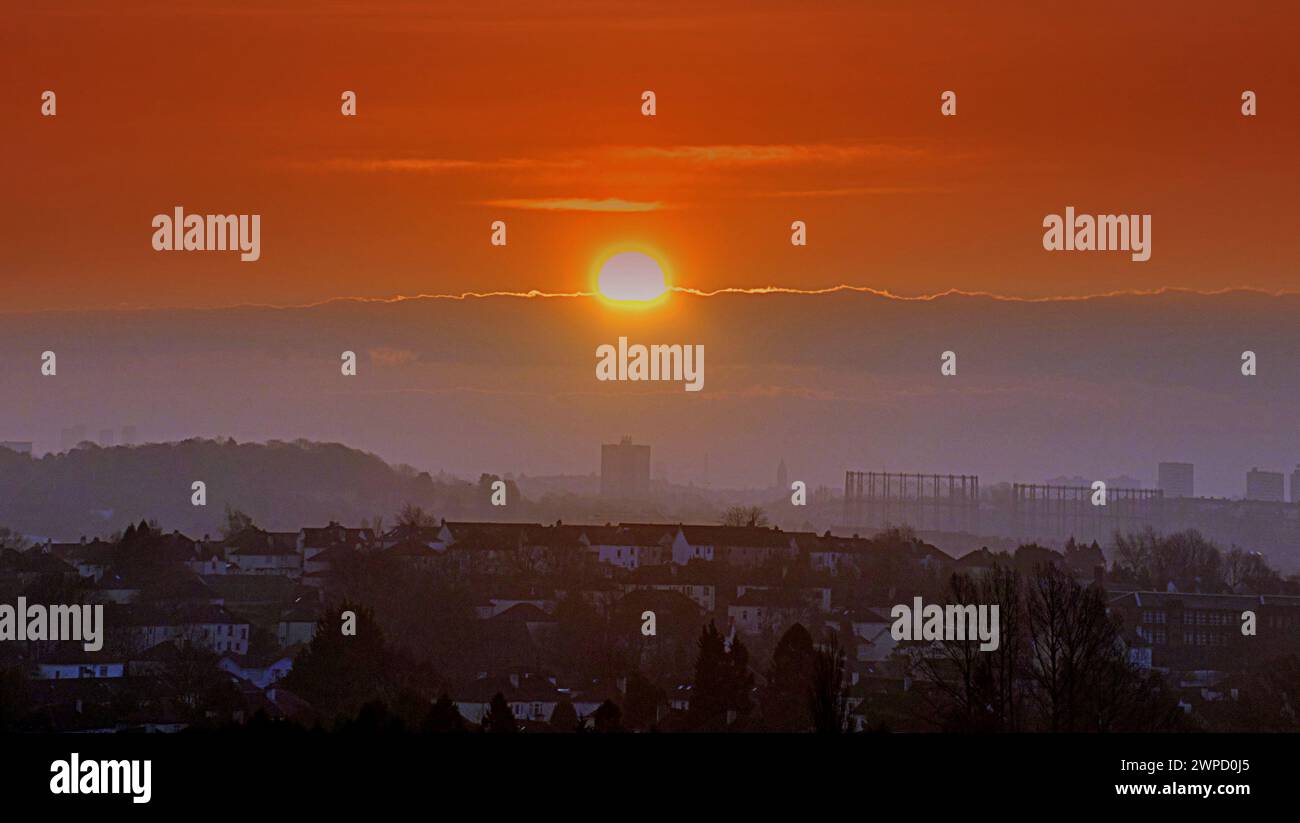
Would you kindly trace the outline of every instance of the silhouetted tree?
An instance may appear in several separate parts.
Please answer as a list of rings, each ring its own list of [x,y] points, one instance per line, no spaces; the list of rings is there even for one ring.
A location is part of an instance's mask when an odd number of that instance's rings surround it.
[[[430,709],[422,725],[422,730],[427,733],[441,734],[465,731],[465,722],[458,709],[447,693],[443,692],[438,699]]]
[[[950,579],[949,603],[963,606],[998,606],[999,647],[994,650],[982,650],[980,638],[963,631],[963,639],[949,638],[907,646],[911,667],[925,687],[917,695],[927,702],[924,713],[929,719],[938,718],[946,731],[1013,731],[1020,697],[1022,629],[1019,583],[1021,577],[1014,567],[997,562],[979,581],[966,574],[954,574]]]
[[[699,649],[687,718],[688,725],[694,730],[708,730],[724,728],[731,720],[731,715],[747,714],[752,707],[749,696],[753,683],[753,674],[748,671],[748,651],[738,638],[732,641],[730,649],[711,621],[702,631],[699,641]]]
[[[742,640],[737,636],[732,639],[727,657],[728,690],[729,702],[728,709],[742,717],[748,715],[753,709],[752,696],[755,682],[753,673],[749,667],[749,652]]]
[[[1107,611],[1102,590],[1093,585],[1083,586],[1057,567],[1041,568],[1027,589],[1027,661],[1024,670],[1032,687],[1030,694],[1038,709],[1040,723],[1049,731],[1104,731],[1140,728],[1152,717],[1168,717],[1168,693],[1162,693],[1129,662],[1116,620]]]
[[[438,522],[434,516],[426,512],[421,506],[408,502],[403,505],[397,516],[397,527],[404,532],[412,532],[419,529],[437,526]]]
[[[664,691],[653,684],[639,672],[634,672],[628,677],[625,704],[626,709],[625,722],[629,728],[640,730],[648,728],[657,721],[657,708],[667,699]]]
[[[232,709],[236,701],[230,679],[217,665],[218,656],[203,646],[184,638],[179,644],[176,654],[165,666],[160,678],[160,684],[181,715],[191,722],[204,719],[209,709]]]
[[[1126,535],[1117,533],[1114,539],[1114,570],[1119,580],[1162,591],[1171,584],[1180,591],[1217,593],[1226,590],[1229,584],[1225,580],[1224,557],[1218,548],[1194,529],[1168,534],[1158,534],[1151,527],[1143,531]]]
[[[353,715],[365,703],[390,693],[391,679],[397,668],[387,651],[383,634],[370,609],[345,602],[337,608],[327,610],[318,622],[314,639],[296,658],[293,668],[282,682],[286,688],[307,701],[328,719],[340,714]],[[344,636],[341,630],[344,611],[353,611],[356,616],[356,635]]]
[[[778,642],[773,653],[772,663],[767,673],[765,686],[761,692],[760,703],[764,726],[770,730],[791,732],[806,731],[811,725],[809,694],[812,688],[815,652],[812,637],[801,624],[795,623],[784,634]]]
[[[1277,594],[1282,592],[1282,581],[1278,572],[1269,566],[1262,555],[1256,552],[1248,552],[1235,546],[1223,556],[1224,583],[1231,591],[1244,591],[1251,594]]]
[[[559,732],[573,732],[578,729],[579,719],[576,711],[571,701],[566,699],[559,702],[553,711],[549,721],[552,731]]]
[[[623,731],[621,721],[622,713],[618,706],[612,700],[606,699],[596,710],[593,714],[593,725],[596,733],[613,733]]]
[[[355,718],[341,719],[336,725],[336,731],[345,734],[402,734],[405,730],[405,726],[400,717],[392,712],[383,700],[373,700],[363,704]]]
[[[838,635],[832,631],[827,642],[818,648],[815,653],[811,691],[809,697],[809,712],[812,718],[814,730],[819,733],[842,733],[848,730],[848,709],[845,676],[846,655],[838,640]]]
[[[28,680],[20,666],[14,666],[0,670],[0,733],[18,731],[23,721],[32,709]]]
[[[733,506],[724,511],[721,522],[723,526],[744,527],[757,527],[766,526],[768,521],[766,514],[760,506]]]
[[[239,534],[245,530],[254,527],[254,523],[251,517],[239,509],[232,507],[228,502],[225,507],[225,522],[221,529],[221,533],[224,538],[228,539]]]
[[[20,533],[13,531],[7,527],[0,527],[0,550],[9,549],[20,551],[26,549],[28,544],[27,541]]]
[[[518,729],[517,723],[505,698],[501,692],[497,692],[491,699],[488,710],[483,719],[483,730],[489,733],[516,733]]]

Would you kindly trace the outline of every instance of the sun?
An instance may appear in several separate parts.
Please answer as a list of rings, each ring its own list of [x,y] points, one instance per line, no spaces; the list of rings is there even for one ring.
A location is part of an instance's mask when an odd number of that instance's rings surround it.
[[[643,251],[626,250],[617,252],[605,258],[597,267],[597,292],[604,300],[620,304],[647,305],[658,300],[668,292],[668,279],[663,265],[653,256]]]

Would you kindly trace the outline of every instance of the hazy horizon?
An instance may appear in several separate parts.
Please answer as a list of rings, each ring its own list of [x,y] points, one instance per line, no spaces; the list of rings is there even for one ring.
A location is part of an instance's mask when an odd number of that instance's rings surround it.
[[[101,429],[134,425],[141,440],[178,440],[195,436],[336,441],[435,473],[587,474],[598,469],[600,445],[626,435],[649,445],[673,482],[701,484],[706,454],[713,487],[766,487],[784,458],[792,479],[839,488],[847,469],[979,474],[988,481],[1040,482],[1063,474],[1106,479],[1127,474],[1153,485],[1158,461],[1192,461],[1199,495],[1240,496],[1250,467],[1289,472],[1300,460],[1293,415],[1300,397],[1300,333],[1294,329],[1300,295],[1165,293],[1029,302],[952,294],[921,302],[844,290],[826,294],[672,294],[664,307],[645,311],[612,310],[594,298],[411,299],[392,302],[338,301],[309,307],[73,312],[10,315],[0,334],[0,374],[15,400],[0,410],[0,439],[36,441],[38,452],[57,449],[61,428],[82,424],[93,441]],[[600,383],[594,379],[595,347],[622,337],[638,343],[703,343],[708,353],[704,390],[693,394],[677,383]],[[360,357],[357,377],[340,376],[339,354],[350,349]],[[41,376],[39,356],[46,349],[58,352],[58,377]],[[1245,378],[1239,370],[1243,350],[1256,351],[1260,373]],[[940,354],[958,355],[958,375],[940,376]]]

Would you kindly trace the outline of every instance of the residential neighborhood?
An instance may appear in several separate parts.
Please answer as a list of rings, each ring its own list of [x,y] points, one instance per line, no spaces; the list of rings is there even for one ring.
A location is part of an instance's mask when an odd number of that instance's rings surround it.
[[[1146,569],[1107,560],[1101,546],[1069,543],[1064,553],[1028,544],[1011,553],[979,547],[955,558],[899,527],[868,536],[788,531],[769,526],[629,523],[591,525],[437,520],[411,508],[390,528],[335,523],[268,532],[232,511],[227,535],[193,538],[143,521],[116,535],[7,548],[0,555],[0,590],[9,598],[103,604],[107,639],[100,651],[89,652],[72,642],[31,641],[0,645],[14,727],[83,731],[170,730],[265,720],[328,728],[375,702],[445,728],[501,728],[503,710],[515,730],[801,730],[821,723],[801,705],[813,682],[781,670],[792,656],[830,654],[838,672],[830,686],[841,704],[840,730],[959,731],[971,719],[944,698],[961,675],[952,643],[903,639],[893,630],[895,606],[920,596],[934,602],[1002,600],[1008,587],[1021,586],[1027,630],[1002,642],[1033,646],[1044,642],[1034,621],[1038,592],[1055,585],[1082,604],[1092,597],[1113,634],[1096,666],[1120,665],[1138,693],[1162,699],[1171,728],[1209,729],[1270,721],[1242,716],[1261,679],[1260,661],[1292,661],[1300,651],[1300,589],[1255,560],[1253,573],[1228,582],[1166,569],[1168,579],[1153,581]],[[1026,695],[1021,717],[1041,698],[1039,676],[1031,665],[1008,676]],[[709,667],[730,671],[728,685],[701,683]],[[1253,634],[1242,633],[1242,615],[1253,613]]]

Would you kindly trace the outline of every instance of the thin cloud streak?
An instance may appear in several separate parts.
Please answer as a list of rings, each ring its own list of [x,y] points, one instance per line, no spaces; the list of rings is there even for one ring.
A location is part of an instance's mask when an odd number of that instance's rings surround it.
[[[710,291],[674,285],[667,291],[694,297],[711,297],[725,295],[776,295],[817,296],[844,293],[856,293],[904,302],[926,302],[948,297],[984,298],[1008,303],[1042,303],[1075,302],[1127,297],[1152,297],[1175,293],[1203,297],[1244,293],[1279,298],[1300,295],[1297,289],[1270,290],[1243,286],[1211,290],[1171,287],[1143,290],[1116,290],[1091,294],[1026,297],[991,292],[956,289],[917,295],[903,295],[874,287],[841,284],[835,286],[813,289],[777,286],[751,287],[726,287]],[[164,306],[122,305],[94,309],[0,310],[0,316],[65,315],[85,315],[133,312],[154,313],[173,311],[217,312],[242,309],[263,309],[281,311],[317,308],[342,303],[391,304],[420,300],[465,301],[500,298],[529,299],[578,299],[599,297],[594,291],[550,292],[535,289],[526,291],[505,290],[482,292],[400,294],[386,297],[341,296],[313,302],[276,304],[251,302],[213,306],[168,305]]]
[[[535,158],[504,158],[493,160],[481,160],[457,158],[383,158],[371,159],[349,158],[333,158],[313,163],[293,161],[288,164],[294,167],[349,172],[378,172],[436,174],[460,171],[522,170],[544,168],[574,168],[583,164],[578,160],[550,160]]]
[[[817,199],[843,197],[918,194],[951,194],[953,189],[945,187],[921,186],[859,186],[822,189],[763,192],[745,195],[747,197],[756,197],[768,199]]]
[[[556,211],[607,212],[642,212],[657,211],[666,207],[659,201],[631,201],[618,198],[593,199],[585,198],[541,198],[533,199],[519,198],[482,201],[481,205],[511,209]]]
[[[900,159],[918,157],[927,153],[918,148],[886,143],[865,144],[760,144],[682,145],[665,147],[645,146],[610,149],[610,154],[630,159],[660,159],[716,166],[723,165],[778,165],[816,163],[845,163],[868,159]]]

